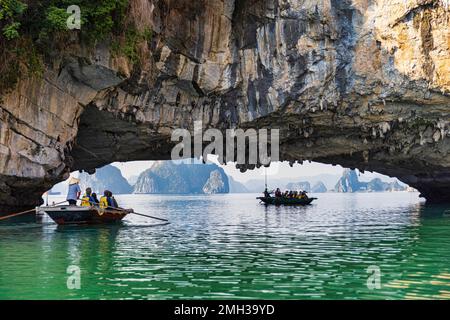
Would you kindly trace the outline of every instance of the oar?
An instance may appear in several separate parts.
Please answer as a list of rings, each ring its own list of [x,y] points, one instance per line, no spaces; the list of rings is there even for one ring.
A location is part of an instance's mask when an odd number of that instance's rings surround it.
[[[169,222],[169,220],[157,217],[152,216],[139,213],[133,212],[131,212],[129,213],[133,214],[149,218],[151,218],[162,221],[167,222]]]
[[[141,216],[158,220],[166,222],[170,221],[169,220],[157,217],[144,214],[135,212],[130,212],[124,209],[111,207],[108,206],[107,208],[121,211],[126,212],[130,214],[133,214]]]
[[[130,212],[126,210],[121,208],[117,208],[108,206],[106,209],[110,209],[117,210],[121,211],[126,212],[129,214],[133,214],[141,216],[158,220],[166,222],[169,222],[169,220],[157,217],[144,214],[135,212]],[[96,203],[88,201],[90,204],[94,205],[98,205],[98,203]]]
[[[4,220],[14,217],[19,216],[24,214],[29,213],[36,210],[35,208],[32,209],[12,214],[2,217],[0,217],[0,221],[3,220]]]
[[[50,207],[53,207],[60,204],[67,202],[69,200],[65,200],[57,203],[52,204]]]
[[[24,214],[29,213],[36,210],[36,208],[35,208],[28,210],[12,214],[2,217],[0,217],[0,221],[3,220],[9,219],[10,218],[19,216]],[[67,200],[60,202],[53,205],[53,206],[67,202]]]

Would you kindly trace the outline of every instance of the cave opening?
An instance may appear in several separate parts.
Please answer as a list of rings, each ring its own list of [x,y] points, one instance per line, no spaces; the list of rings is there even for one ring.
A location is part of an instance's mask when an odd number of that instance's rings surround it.
[[[94,192],[101,195],[106,190],[112,191],[115,195],[138,194],[204,194],[237,193],[260,193],[264,190],[266,181],[270,190],[278,188],[285,190],[303,190],[313,194],[321,193],[394,192],[406,191],[413,192],[418,192],[397,179],[374,172],[362,172],[356,169],[352,169],[315,162],[293,163],[285,162],[274,162],[268,167],[256,168],[243,172],[233,163],[222,165],[217,160],[217,156],[210,156],[206,162],[196,159],[119,162],[110,163],[95,170],[85,171],[81,170],[72,172],[71,177],[79,178],[82,191],[89,187]],[[61,200],[67,192],[69,179],[53,186],[44,196],[44,201],[48,202],[46,198],[49,194],[54,199]],[[213,189],[207,187],[211,183],[221,186]],[[218,172],[215,176],[211,172]]]

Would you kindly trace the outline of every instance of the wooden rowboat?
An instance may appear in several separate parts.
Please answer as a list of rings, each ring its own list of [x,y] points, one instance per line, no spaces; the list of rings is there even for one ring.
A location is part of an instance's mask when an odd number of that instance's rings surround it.
[[[311,204],[312,201],[317,199],[318,198],[311,197],[300,199],[295,198],[275,197],[259,197],[255,198],[257,199],[268,205],[307,205]]]
[[[89,224],[104,224],[120,222],[126,215],[134,211],[131,209],[115,209],[111,208],[103,209],[94,206],[86,207],[63,205],[64,206],[44,207],[38,209],[47,213],[53,221],[55,221],[58,225]]]

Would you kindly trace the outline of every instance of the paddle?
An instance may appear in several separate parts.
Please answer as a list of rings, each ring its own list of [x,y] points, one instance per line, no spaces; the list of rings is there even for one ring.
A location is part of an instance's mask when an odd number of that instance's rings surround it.
[[[165,219],[152,216],[139,213],[133,212],[130,213],[133,214],[145,217],[151,218],[162,221],[167,222],[169,222],[169,220]]]
[[[53,207],[66,202],[69,200],[65,200],[57,203],[54,203],[49,207]]]
[[[29,213],[36,210],[36,208],[35,208],[28,210],[12,214],[2,217],[0,217],[0,221],[3,220],[9,219],[10,218],[19,216],[24,214]],[[54,206],[67,202],[67,200],[61,202],[51,205]]]
[[[170,221],[169,220],[161,218],[148,215],[140,213],[134,212],[130,212],[124,209],[111,207],[108,206],[107,208],[121,211],[129,213],[129,214],[133,214],[141,216],[158,220],[166,222]]]

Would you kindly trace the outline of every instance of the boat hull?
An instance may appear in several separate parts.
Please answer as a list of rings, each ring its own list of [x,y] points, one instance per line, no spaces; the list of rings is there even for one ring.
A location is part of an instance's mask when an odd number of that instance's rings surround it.
[[[286,198],[266,197],[256,197],[266,205],[301,205],[299,206],[310,205],[314,200],[318,199],[313,197],[305,199],[296,199]]]
[[[59,206],[58,206],[56,207],[46,207],[40,208],[40,210],[46,212],[53,221],[59,225],[80,225],[105,224],[118,223],[128,214],[132,212],[130,209],[122,211],[123,210],[107,209],[101,209],[97,207]]]

